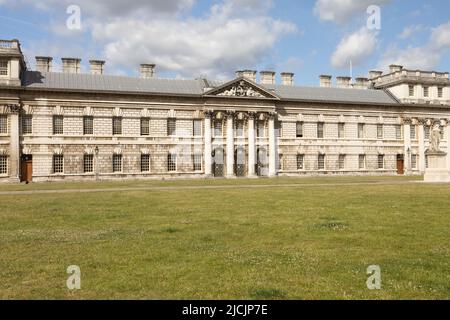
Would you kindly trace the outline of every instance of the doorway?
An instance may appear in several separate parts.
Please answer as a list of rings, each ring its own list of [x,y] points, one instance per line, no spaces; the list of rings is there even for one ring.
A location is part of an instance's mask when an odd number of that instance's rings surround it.
[[[32,155],[22,155],[21,160],[21,172],[20,176],[21,178],[21,182],[25,182],[27,183],[32,182],[33,167],[32,162]]]
[[[214,177],[224,177],[224,149],[220,147],[217,148],[213,150],[213,173]]]
[[[398,154],[397,157],[397,174],[400,175],[404,175],[404,155]]]

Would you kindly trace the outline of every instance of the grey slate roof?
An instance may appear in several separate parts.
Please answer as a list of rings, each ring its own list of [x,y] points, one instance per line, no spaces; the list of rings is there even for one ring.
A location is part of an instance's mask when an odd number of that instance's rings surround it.
[[[25,88],[46,89],[73,90],[92,91],[99,92],[103,91],[114,92],[148,93],[161,94],[196,95],[200,96],[204,94],[204,90],[207,85],[210,87],[218,87],[225,83],[221,81],[209,80],[206,82],[201,79],[193,80],[167,79],[160,79],[156,78],[148,79],[137,78],[121,76],[61,73],[56,72],[44,73],[33,71],[26,71],[22,83]],[[398,102],[386,92],[379,90],[349,89],[335,88],[289,86],[277,85],[259,85],[272,91],[282,99],[291,100],[325,102],[361,103],[374,104],[397,104]]]
[[[349,88],[350,89],[344,88],[308,87],[289,86],[277,85],[264,85],[269,89],[275,90],[275,93],[283,99],[292,100],[318,101],[323,102],[347,102],[362,103],[385,104],[397,104],[398,102],[386,92],[381,90],[373,90]]]

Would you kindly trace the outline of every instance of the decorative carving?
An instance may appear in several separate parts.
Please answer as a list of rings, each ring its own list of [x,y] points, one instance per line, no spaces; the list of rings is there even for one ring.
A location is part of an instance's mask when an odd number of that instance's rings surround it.
[[[123,112],[121,108],[117,107],[114,108],[112,113],[114,117],[121,117],[123,116]]]
[[[256,112],[251,111],[246,114],[248,114],[248,118],[252,120],[254,120],[256,116]]]
[[[62,147],[63,146],[60,146],[56,148],[53,150],[53,153],[56,155],[63,155],[64,151]]]
[[[115,147],[113,153],[116,155],[121,155],[122,153],[122,149],[120,147],[116,147],[116,149]]]
[[[59,116],[64,114],[64,108],[60,106],[55,106],[53,110],[53,115],[59,115]]]
[[[297,121],[302,122],[304,121],[304,115],[302,114],[298,114],[297,117]]]
[[[148,108],[145,108],[141,110],[141,117],[146,118],[150,118],[150,112]]]
[[[430,147],[429,151],[432,152],[441,152],[439,145],[440,145],[441,139],[441,132],[440,125],[439,123],[435,123],[432,130],[430,134]]]
[[[240,81],[239,83],[232,86],[223,92],[218,94],[218,96],[226,96],[245,97],[251,97],[264,98],[264,95],[263,95],[254,89],[244,81]]]
[[[195,110],[193,114],[193,118],[195,119],[199,119],[202,118],[202,112],[199,110]]]
[[[173,109],[172,109],[168,111],[168,118],[176,118],[176,111]]]
[[[412,123],[412,119],[410,118],[402,118],[402,121],[404,125],[411,125]]]
[[[94,116],[94,111],[92,107],[88,106],[89,107],[85,107],[83,113],[84,116]]]
[[[214,110],[210,109],[206,109],[208,110],[204,110],[203,113],[205,118],[212,118],[214,114]]]
[[[19,114],[21,110],[21,106],[18,104],[12,104],[10,105],[6,105],[5,108],[6,113],[17,114]]]
[[[141,154],[145,155],[149,155],[150,154],[150,150],[147,148],[142,148],[141,150]]]

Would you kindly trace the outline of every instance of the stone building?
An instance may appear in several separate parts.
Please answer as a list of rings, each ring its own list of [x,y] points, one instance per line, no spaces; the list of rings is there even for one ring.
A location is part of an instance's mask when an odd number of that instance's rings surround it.
[[[409,70],[392,64],[389,74],[371,70],[368,78],[338,77],[336,87],[332,86],[332,76],[320,75],[320,87],[295,87],[293,73],[281,73],[281,84],[276,83],[276,73],[262,70],[257,82],[257,71],[248,70],[236,72],[236,78],[228,82],[200,79],[188,80],[155,78],[155,64],[141,64],[139,78],[104,75],[104,61],[90,60],[90,73],[80,73],[80,59],[63,57],[60,71],[52,70],[52,57],[36,57],[36,70],[29,70],[17,40],[1,40],[0,45],[0,182],[130,178],[299,176],[304,175],[373,175],[422,174],[425,169],[430,127],[438,122],[442,129],[442,150],[450,150],[450,90],[448,73]]]

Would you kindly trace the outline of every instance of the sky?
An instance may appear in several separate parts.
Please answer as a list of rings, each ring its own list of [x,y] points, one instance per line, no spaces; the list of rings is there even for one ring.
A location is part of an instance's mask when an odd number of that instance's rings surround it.
[[[235,70],[245,69],[295,73],[295,84],[317,86],[321,75],[364,77],[371,70],[387,70],[390,64],[399,64],[411,69],[450,71],[450,1],[446,0],[211,0],[25,0],[0,0],[0,39],[19,39],[30,70],[35,68],[35,56],[53,56],[55,71],[60,70],[60,57],[78,57],[82,59],[82,72],[88,72],[90,59],[106,60],[105,69],[106,74],[137,76],[140,63],[156,63],[158,77],[171,78],[194,78],[205,77],[222,80],[233,78]]]

